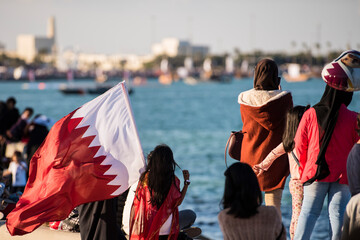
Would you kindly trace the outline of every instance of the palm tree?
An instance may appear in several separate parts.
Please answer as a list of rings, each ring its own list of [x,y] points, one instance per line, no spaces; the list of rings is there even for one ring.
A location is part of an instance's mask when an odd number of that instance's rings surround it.
[[[317,54],[318,56],[316,58],[316,64],[320,64],[321,60],[321,54],[320,52],[321,48],[321,44],[318,42],[316,42],[315,45],[316,51],[317,49]]]
[[[332,45],[330,41],[327,41],[326,44],[327,48],[328,48],[326,56],[326,62],[329,62],[329,58],[330,60],[329,56],[331,52],[331,49]]]
[[[297,61],[296,56],[296,50],[295,52],[297,44],[296,41],[291,41],[291,46],[293,50],[293,54],[292,52],[293,57],[292,62],[296,63],[295,62]]]
[[[346,47],[349,51],[351,49],[351,45],[349,41],[346,45]]]

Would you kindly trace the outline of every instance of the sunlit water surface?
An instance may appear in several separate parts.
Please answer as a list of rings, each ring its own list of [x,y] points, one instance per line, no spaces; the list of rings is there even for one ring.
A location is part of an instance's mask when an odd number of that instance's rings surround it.
[[[220,210],[220,202],[223,194],[225,165],[224,160],[224,150],[227,139],[231,130],[240,130],[242,126],[237,97],[240,92],[252,88],[252,79],[244,79],[225,84],[217,83],[202,83],[192,86],[179,82],[166,86],[160,85],[154,80],[143,86],[134,87],[134,93],[130,97],[135,119],[144,153],[151,151],[157,144],[166,143],[173,149],[175,159],[182,169],[188,169],[190,173],[191,184],[186,197],[180,209],[193,209],[197,214],[195,225],[200,227],[205,235],[213,239],[223,239],[217,220],[217,215]],[[37,90],[37,84],[28,85],[23,82],[0,82],[0,100],[5,100],[10,96],[14,96],[18,101],[17,105],[20,111],[29,106],[34,108],[35,114],[42,113],[52,118],[56,121],[96,96],[92,95],[64,95],[57,88],[65,81],[47,81],[44,90]],[[282,82],[282,88],[291,91],[295,105],[314,104],[319,101],[326,83],[319,79],[313,79],[303,83],[292,83]],[[326,239],[329,230],[326,204],[315,227],[312,239]],[[291,196],[288,189],[288,180],[282,198],[282,218],[288,232],[291,216]],[[359,94],[355,93],[349,109],[356,111],[360,110]],[[182,178],[181,170],[177,168],[177,175]],[[89,84],[91,81],[82,81],[78,84]]]

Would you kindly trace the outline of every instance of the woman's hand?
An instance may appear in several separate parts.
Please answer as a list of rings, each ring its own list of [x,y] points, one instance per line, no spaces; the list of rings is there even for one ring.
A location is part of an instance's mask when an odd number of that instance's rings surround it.
[[[261,175],[264,171],[260,166],[260,164],[255,165],[253,166],[253,170],[257,176]]]
[[[178,207],[181,204],[186,194],[188,187],[190,184],[190,183],[189,179],[190,175],[188,170],[183,170],[184,184],[183,188],[181,192],[181,197],[178,203]]]
[[[189,180],[190,175],[188,170],[184,170],[182,171],[183,173],[184,181]]]

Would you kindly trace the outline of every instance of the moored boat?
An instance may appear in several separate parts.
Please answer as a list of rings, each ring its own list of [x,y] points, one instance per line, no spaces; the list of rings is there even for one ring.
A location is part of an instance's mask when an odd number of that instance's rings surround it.
[[[288,82],[303,82],[309,80],[310,76],[310,73],[306,72],[301,70],[301,68],[300,64],[292,63],[291,63],[287,65],[287,72],[284,72],[282,75],[284,79]]]
[[[97,94],[99,95],[104,93],[116,85],[114,84],[109,84],[111,83],[105,84],[100,84],[96,83],[98,84],[86,85],[80,85],[70,84],[60,85],[59,90],[64,94],[76,94],[80,95],[87,94]],[[128,87],[128,93],[131,94],[133,93],[133,89],[130,87]]]

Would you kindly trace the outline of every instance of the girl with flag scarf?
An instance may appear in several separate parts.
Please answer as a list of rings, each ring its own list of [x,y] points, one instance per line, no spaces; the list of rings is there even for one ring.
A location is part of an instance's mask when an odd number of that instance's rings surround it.
[[[131,211],[130,222],[130,239],[140,240],[163,239],[177,239],[179,232],[179,214],[178,207],[182,202],[185,196],[189,183],[189,172],[183,169],[184,183],[184,187],[180,192],[180,181],[175,175],[175,166],[177,165],[173,157],[172,150],[166,145],[159,145],[147,156],[148,164],[145,171],[140,177],[133,204]]]

